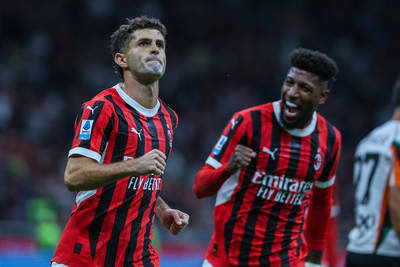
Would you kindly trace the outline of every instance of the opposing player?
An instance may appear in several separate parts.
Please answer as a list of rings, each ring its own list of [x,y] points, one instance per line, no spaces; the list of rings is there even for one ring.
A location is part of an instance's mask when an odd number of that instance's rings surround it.
[[[393,96],[395,109],[391,119],[374,130],[358,144],[355,155],[354,171],[355,201],[355,214],[356,224],[349,234],[349,243],[347,247],[346,263],[347,267],[366,266],[383,266],[387,267],[394,266],[400,266],[400,77],[394,85]]]
[[[65,183],[69,190],[78,191],[71,216],[64,230],[52,261],[52,266],[159,266],[159,258],[157,252],[151,246],[153,223],[156,214],[164,225],[174,234],[180,232],[188,223],[189,216],[185,213],[171,208],[159,197],[163,182],[163,173],[167,159],[172,148],[173,136],[178,120],[176,113],[158,98],[159,90],[158,80],[164,75],[166,65],[165,44],[166,28],[158,19],[145,17],[139,17],[128,20],[128,24],[122,25],[111,36],[111,47],[116,69],[124,81],[101,92],[91,100],[83,104],[75,122],[75,133],[64,176]]]
[[[338,130],[316,112],[318,105],[326,101],[338,71],[336,63],[326,55],[317,51],[300,48],[291,52],[291,66],[281,88],[281,100],[243,110],[234,114],[201,170],[196,174],[193,189],[197,197],[201,198],[217,194],[214,213],[214,231],[202,266],[224,267],[229,266],[304,266],[304,261],[307,255],[308,264],[319,266],[325,243],[326,228],[330,214],[333,185],[341,148],[341,136]],[[308,227],[308,242],[303,232],[303,224],[305,220],[305,211],[310,201]]]

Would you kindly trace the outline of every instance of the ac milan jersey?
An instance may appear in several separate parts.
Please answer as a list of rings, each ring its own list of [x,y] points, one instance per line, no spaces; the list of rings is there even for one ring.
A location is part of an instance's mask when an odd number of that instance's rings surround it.
[[[303,233],[303,223],[305,219],[305,211],[311,197],[313,186],[327,188],[333,185],[340,151],[341,133],[321,116],[315,112],[309,125],[303,129],[285,129],[281,123],[280,116],[281,102],[278,101],[244,110],[234,114],[211,153],[206,162],[216,169],[228,162],[235,148],[239,144],[252,148],[257,154],[247,167],[242,169],[226,180],[217,193],[214,214],[214,232],[205,258],[215,266],[294,266],[305,257],[307,251],[305,237]]]
[[[374,130],[358,144],[355,155],[354,172],[355,200],[355,213],[356,225],[351,231],[349,235],[349,243],[346,249],[351,252],[365,254],[372,254],[395,257],[400,257],[400,239],[392,227],[388,208],[389,190],[390,186],[400,187],[400,163],[399,159],[400,127],[400,122],[394,121],[389,121]]]
[[[71,267],[83,266],[159,266],[158,253],[150,246],[153,233],[152,229],[156,206],[156,199],[162,187],[162,176],[151,174],[144,176],[133,176],[124,178],[98,189],[78,192],[71,216],[64,230],[52,261],[64,264]],[[106,164],[139,157],[153,149],[158,149],[168,156],[172,148],[173,134],[178,122],[177,114],[159,99],[154,109],[147,109],[140,105],[131,98],[121,89],[120,84],[103,91],[89,101],[83,104],[75,122],[75,135],[69,155],[79,155],[91,158],[102,164]]]

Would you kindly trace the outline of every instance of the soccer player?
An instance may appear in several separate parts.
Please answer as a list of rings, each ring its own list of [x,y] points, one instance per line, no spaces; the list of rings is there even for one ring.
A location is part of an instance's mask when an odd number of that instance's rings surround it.
[[[166,65],[165,42],[166,28],[158,19],[145,17],[137,17],[120,26],[111,36],[111,48],[117,72],[124,81],[101,92],[89,101],[82,105],[75,123],[75,133],[64,176],[65,184],[70,191],[78,191],[71,216],[64,230],[52,261],[52,266],[159,266],[159,258],[151,243],[153,235],[153,222],[156,213],[162,223],[175,235],[188,224],[189,216],[185,213],[171,208],[159,197],[163,182],[163,173],[167,159],[172,149],[173,135],[178,122],[177,114],[159,98],[159,80],[164,74]]]
[[[395,108],[391,120],[376,128],[363,139],[359,143],[355,152],[354,173],[355,220],[356,224],[349,234],[349,243],[347,247],[346,263],[347,267],[367,266],[400,266],[400,75],[393,88],[393,97]]]
[[[338,70],[336,63],[328,56],[320,52],[299,47],[290,54],[291,66],[283,82],[280,100],[246,109],[235,113],[227,125],[201,170],[196,174],[193,189],[197,197],[201,198],[217,194],[214,213],[214,231],[202,266],[224,267],[229,266],[304,266],[304,261],[307,255],[307,265],[319,266],[324,248],[327,224],[329,219],[335,175],[341,149],[341,136],[338,130],[316,112],[318,105],[326,101]],[[307,229],[308,237],[304,235],[305,210],[309,204]]]

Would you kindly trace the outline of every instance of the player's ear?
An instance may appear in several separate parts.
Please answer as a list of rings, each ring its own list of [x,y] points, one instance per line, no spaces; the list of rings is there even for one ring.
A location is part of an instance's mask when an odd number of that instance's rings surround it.
[[[328,98],[330,91],[329,89],[323,88],[322,89],[322,90],[319,101],[319,105],[320,104],[326,103],[325,102]]]
[[[114,62],[122,68],[124,68],[128,67],[126,58],[125,54],[121,53],[116,53],[114,56]]]

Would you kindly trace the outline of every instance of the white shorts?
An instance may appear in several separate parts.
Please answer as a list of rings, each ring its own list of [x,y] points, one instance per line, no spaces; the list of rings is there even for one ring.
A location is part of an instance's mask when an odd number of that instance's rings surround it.
[[[213,267],[213,265],[206,259],[204,259],[202,266],[203,267]]]
[[[51,267],[67,267],[69,266],[60,263],[54,262],[53,261]]]

